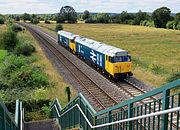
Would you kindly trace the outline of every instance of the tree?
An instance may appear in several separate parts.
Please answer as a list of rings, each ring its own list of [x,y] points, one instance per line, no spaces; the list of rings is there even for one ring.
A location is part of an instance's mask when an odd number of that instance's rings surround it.
[[[140,9],[138,13],[136,13],[134,21],[135,26],[136,25],[140,25],[140,22],[146,20],[147,20],[148,17],[147,14],[148,13],[142,12]]]
[[[63,16],[59,13],[58,13],[56,17],[56,22],[59,23],[64,23],[65,21]]]
[[[1,15],[0,17],[0,24],[4,24],[5,21],[3,17]]]
[[[88,10],[85,10],[82,17],[84,21],[85,20],[89,18],[90,18],[90,14]]]
[[[100,13],[96,15],[97,22],[100,23],[109,23],[110,22],[110,18],[109,14],[105,13]]]
[[[175,17],[175,21],[178,22],[180,22],[180,13],[177,13]]]
[[[31,16],[32,20],[33,19],[37,18],[37,15],[33,14]]]
[[[37,18],[35,18],[31,20],[31,23],[36,24],[40,23],[39,22],[39,19]]]
[[[31,15],[27,13],[24,13],[22,16],[22,17],[24,21],[29,20],[30,22],[31,18]]]
[[[170,13],[171,15],[171,10],[169,8],[165,7],[163,7],[156,9],[152,14],[152,18],[154,22],[155,26],[156,27],[161,28],[165,28],[167,23],[171,18]]]
[[[16,16],[15,19],[15,21],[20,21],[20,17],[18,16]]]
[[[74,9],[73,7],[69,6],[65,6],[61,8],[59,16],[61,17],[63,22],[67,21],[69,23],[76,23],[77,21],[77,14]]]
[[[127,24],[128,20],[133,20],[134,18],[134,14],[126,13],[128,12],[124,11],[120,14],[120,19],[121,23]]]

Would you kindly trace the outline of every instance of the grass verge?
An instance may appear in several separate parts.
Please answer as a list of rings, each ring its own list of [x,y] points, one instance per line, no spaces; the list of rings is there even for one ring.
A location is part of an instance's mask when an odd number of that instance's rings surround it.
[[[73,97],[76,95],[76,92],[73,87],[69,84],[65,83],[63,79],[56,70],[51,63],[47,58],[44,53],[43,51],[34,37],[26,30],[24,33],[19,33],[18,35],[19,39],[23,39],[23,38],[29,41],[35,46],[36,50],[36,51],[33,55],[38,57],[37,63],[36,61],[35,64],[39,65],[44,68],[46,74],[47,72],[49,79],[49,80],[53,82],[55,87],[51,88],[43,88],[36,90],[34,94],[33,95],[34,100],[46,99],[50,99],[52,100],[56,98],[57,97],[60,101],[62,106],[66,105],[67,104],[67,100],[65,92],[65,88],[68,86],[70,86],[72,95],[70,96]]]

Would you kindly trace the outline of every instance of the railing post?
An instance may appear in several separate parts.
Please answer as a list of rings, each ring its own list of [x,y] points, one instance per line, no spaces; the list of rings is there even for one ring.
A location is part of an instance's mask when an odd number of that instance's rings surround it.
[[[88,106],[85,106],[85,114],[88,119]],[[85,125],[86,130],[88,130],[88,124],[86,120]]]
[[[97,123],[96,120],[97,122],[97,116],[95,116],[94,119],[94,123],[93,123],[96,127]],[[93,130],[98,130],[96,128]]]
[[[133,103],[129,103],[131,104],[128,104],[128,118],[132,118],[133,114],[132,107],[133,109]],[[132,121],[129,121],[128,124],[128,128],[129,130],[133,130],[133,126]]]
[[[79,110],[79,127],[81,127],[81,112]],[[79,97],[79,105],[81,108],[81,97]]]
[[[73,117],[72,121],[73,119],[73,128],[75,128],[75,121],[76,123],[75,119],[76,121],[75,112],[76,114],[76,109],[74,107],[72,114],[72,119]]]
[[[4,118],[3,117],[4,123],[3,121],[4,125],[4,130],[7,130],[6,125],[6,114],[4,110],[3,114]]]
[[[108,123],[112,122],[112,111],[109,111],[108,114]],[[107,130],[112,130],[112,125],[109,125],[109,129]]]
[[[167,110],[169,107],[169,100],[170,90],[164,90],[163,92],[162,105],[162,110]],[[164,114],[163,116],[162,114],[162,128],[160,129],[164,130],[168,130],[168,114]]]

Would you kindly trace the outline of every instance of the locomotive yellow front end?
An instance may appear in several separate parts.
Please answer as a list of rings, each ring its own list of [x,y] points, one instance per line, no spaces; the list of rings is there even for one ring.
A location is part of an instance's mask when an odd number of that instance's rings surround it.
[[[124,78],[128,76],[132,76],[133,75],[131,71],[132,67],[131,56],[129,55],[125,55],[127,56],[116,56],[112,57],[110,56],[106,56],[106,71],[114,78]]]

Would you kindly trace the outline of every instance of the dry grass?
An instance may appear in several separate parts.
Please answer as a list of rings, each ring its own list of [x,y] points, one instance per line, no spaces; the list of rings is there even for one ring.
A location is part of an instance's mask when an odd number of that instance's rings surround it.
[[[0,24],[0,32],[1,34],[4,30],[5,32],[7,28],[5,24],[1,24],[3,25]]]
[[[53,66],[49,60],[48,60],[43,51],[40,47],[38,43],[30,33],[26,30],[24,33],[20,33],[19,32],[18,37],[24,38],[30,41],[34,45],[36,49],[36,53],[34,55],[38,57],[38,61],[35,64],[42,66],[47,74],[48,74],[49,78],[49,80],[55,84],[55,87],[43,89],[40,89],[36,90],[34,94],[32,95],[34,99],[38,100],[39,99],[55,99],[57,97],[60,101],[61,105],[63,106],[67,104],[67,100],[65,92],[65,89],[68,85],[71,89],[72,95],[70,96],[74,97],[76,94],[76,92],[72,86],[64,82],[64,81],[57,71]]]
[[[154,86],[159,86],[166,83],[166,79],[170,76],[170,74],[180,70],[180,35],[180,31],[175,30],[161,29],[147,27],[116,24],[63,24],[64,30],[72,32],[76,34],[84,36],[90,38],[124,49],[128,50],[132,57],[134,63],[133,72],[137,78],[138,78]],[[41,23],[38,25],[45,28],[54,35],[57,34],[51,30],[55,28],[56,24],[47,24]]]

